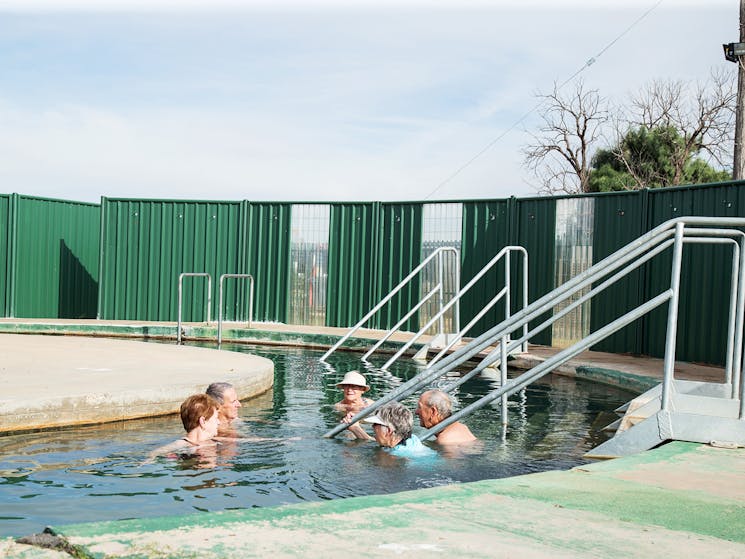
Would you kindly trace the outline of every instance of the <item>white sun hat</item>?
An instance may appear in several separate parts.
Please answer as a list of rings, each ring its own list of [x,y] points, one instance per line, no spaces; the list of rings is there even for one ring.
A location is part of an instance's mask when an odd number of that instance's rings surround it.
[[[357,371],[348,371],[340,382],[336,384],[337,388],[343,385],[350,385],[363,387],[367,391],[370,387],[367,385],[365,377]]]

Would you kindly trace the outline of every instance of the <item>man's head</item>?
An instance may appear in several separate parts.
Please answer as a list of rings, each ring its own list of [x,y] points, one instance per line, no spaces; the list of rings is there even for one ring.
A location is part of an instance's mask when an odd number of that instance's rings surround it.
[[[211,430],[213,422],[215,433],[218,425],[216,414],[218,410],[219,406],[218,402],[212,397],[206,394],[196,394],[187,398],[181,405],[180,410],[180,414],[184,428],[187,433],[200,426],[200,425]]]
[[[415,413],[419,417],[420,425],[426,428],[430,428],[439,423],[451,415],[452,411],[452,403],[450,397],[444,392],[440,390],[430,390],[425,392],[420,396]]]
[[[380,407],[375,414],[362,420],[373,425],[374,432],[376,441],[382,446],[389,447],[393,447],[410,437],[413,429],[413,415],[408,409],[398,402],[392,402]]]
[[[206,390],[206,394],[214,398],[219,404],[219,416],[222,424],[228,424],[238,417],[238,410],[242,405],[237,395],[235,388],[230,383],[224,382],[216,382],[209,385]]]

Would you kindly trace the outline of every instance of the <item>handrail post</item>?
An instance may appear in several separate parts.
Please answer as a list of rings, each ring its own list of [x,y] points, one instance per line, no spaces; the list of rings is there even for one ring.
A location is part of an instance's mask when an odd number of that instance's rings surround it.
[[[675,239],[673,249],[670,290],[671,295],[668,305],[668,312],[662,388],[661,405],[662,411],[668,411],[670,403],[673,381],[676,347],[677,326],[681,268],[684,230],[685,226],[684,222],[677,222],[675,229]]]
[[[733,379],[733,371],[734,343],[736,326],[739,283],[739,273],[740,247],[739,243],[735,242],[733,251],[730,292],[730,300],[728,320],[725,371],[725,383],[732,385]]]
[[[739,392],[739,388],[741,381],[743,333],[745,309],[745,237],[740,237],[743,241],[743,245],[740,250],[740,257],[739,270],[737,280],[738,285],[737,294],[737,299],[736,318],[734,340],[733,365],[732,384],[732,398],[736,398]],[[745,413],[741,412],[740,416],[742,419]]]
[[[438,260],[438,282],[443,288],[439,294],[439,322],[438,320],[439,328],[439,332],[440,336],[444,335],[444,315],[442,312],[444,304],[444,252],[440,252]]]
[[[527,251],[526,250],[523,254],[523,309],[528,307],[528,303],[529,297],[528,292],[529,278],[528,280],[529,266]],[[529,326],[527,321],[523,326],[523,335],[527,338],[523,343],[521,350],[525,353],[528,351],[528,346],[527,335]]]
[[[500,370],[501,387],[507,385],[507,358],[506,337],[502,336],[500,340],[501,355]],[[507,426],[508,422],[508,406],[507,397],[506,393],[501,396],[501,422],[503,426]]]

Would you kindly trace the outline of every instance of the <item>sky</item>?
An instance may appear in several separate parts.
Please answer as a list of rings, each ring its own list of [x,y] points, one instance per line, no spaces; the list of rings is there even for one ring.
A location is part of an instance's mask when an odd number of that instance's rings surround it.
[[[736,66],[723,59],[722,43],[738,41],[739,0],[339,0],[242,0],[0,0],[0,192],[95,202],[101,197],[210,200],[349,201],[451,200],[536,196],[538,184],[523,163],[523,150],[539,127],[537,95],[575,75],[606,99],[620,102],[653,79],[705,80],[714,67],[735,73]]]

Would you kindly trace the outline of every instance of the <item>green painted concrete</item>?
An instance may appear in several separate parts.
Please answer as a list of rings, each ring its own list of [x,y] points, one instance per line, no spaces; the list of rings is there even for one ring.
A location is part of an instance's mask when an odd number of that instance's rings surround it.
[[[706,552],[718,557],[736,557],[745,554],[745,450],[714,449],[689,443],[671,443],[655,450],[610,462],[593,464],[562,472],[550,472],[378,496],[363,497],[283,507],[54,527],[54,531],[91,557],[262,557],[270,553],[276,557],[324,555],[328,557],[348,556],[351,546],[355,556],[420,556],[432,546],[445,553],[470,557],[588,557],[698,556]]]

